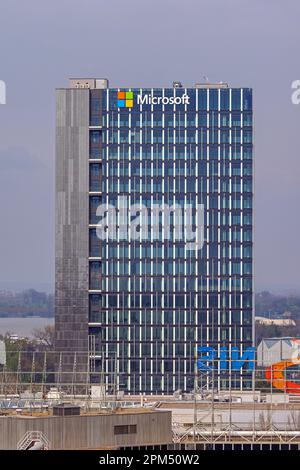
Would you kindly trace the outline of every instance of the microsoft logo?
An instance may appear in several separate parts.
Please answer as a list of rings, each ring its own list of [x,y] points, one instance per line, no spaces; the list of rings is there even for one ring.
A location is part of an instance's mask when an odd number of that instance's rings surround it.
[[[122,91],[118,91],[118,106],[119,108],[123,108],[124,107],[129,108],[133,107],[133,92],[129,91],[128,92]]]

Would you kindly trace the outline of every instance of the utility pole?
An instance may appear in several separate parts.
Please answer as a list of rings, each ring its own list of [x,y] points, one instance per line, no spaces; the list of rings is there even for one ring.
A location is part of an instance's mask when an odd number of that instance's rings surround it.
[[[197,399],[198,383],[198,379],[197,360],[197,347],[195,347],[194,356],[194,423],[193,432],[194,450],[196,447],[196,434],[197,416]]]

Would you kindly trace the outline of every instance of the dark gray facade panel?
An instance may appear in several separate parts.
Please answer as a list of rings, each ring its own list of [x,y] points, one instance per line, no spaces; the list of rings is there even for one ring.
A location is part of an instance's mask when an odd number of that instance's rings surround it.
[[[56,97],[56,225],[55,242],[56,246],[55,271],[55,333],[56,337],[55,346],[58,351],[87,351],[88,345],[88,207],[88,161],[87,157],[89,149],[89,90],[82,89],[78,90],[67,89],[57,90]]]

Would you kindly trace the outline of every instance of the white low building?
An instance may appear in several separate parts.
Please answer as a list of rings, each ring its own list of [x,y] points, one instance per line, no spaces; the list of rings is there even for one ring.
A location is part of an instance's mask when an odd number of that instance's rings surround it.
[[[256,316],[255,319],[256,322],[260,324],[268,325],[287,326],[294,326],[296,325],[295,321],[291,319],[281,318],[269,318],[258,316]]]
[[[293,358],[297,358],[300,354],[300,339],[289,337],[284,337],[280,338],[266,338],[261,341],[257,348],[257,365],[266,367],[277,362],[285,360],[289,360]]]

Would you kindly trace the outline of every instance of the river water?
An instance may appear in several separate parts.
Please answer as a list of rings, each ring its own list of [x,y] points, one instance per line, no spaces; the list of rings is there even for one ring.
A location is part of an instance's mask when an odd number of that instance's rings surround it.
[[[9,317],[11,318],[0,318],[0,334],[3,335],[8,332],[12,334],[16,334],[20,337],[32,337],[32,330],[38,328],[42,328],[48,325],[54,325],[54,318],[33,317],[21,318]]]

